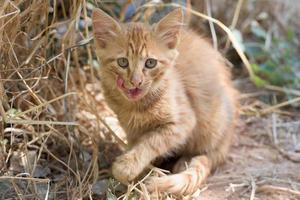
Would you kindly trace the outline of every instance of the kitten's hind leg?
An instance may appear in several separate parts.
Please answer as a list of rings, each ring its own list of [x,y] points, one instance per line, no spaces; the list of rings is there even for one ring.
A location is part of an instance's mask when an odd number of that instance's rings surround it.
[[[223,163],[227,154],[227,145],[223,144],[220,149],[211,152],[205,155],[200,155],[193,157],[189,160],[188,156],[178,160],[173,170],[178,170],[179,173],[171,175],[160,177],[154,177],[149,179],[147,186],[150,192],[153,191],[158,191],[176,194],[192,194],[204,183],[206,179],[213,170],[222,163]],[[187,163],[187,167],[185,166]]]

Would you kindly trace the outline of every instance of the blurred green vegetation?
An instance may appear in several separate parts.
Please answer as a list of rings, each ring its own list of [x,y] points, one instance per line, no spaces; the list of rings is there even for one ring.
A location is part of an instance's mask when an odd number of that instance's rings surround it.
[[[299,89],[300,87],[300,74],[299,47],[299,42],[297,39],[295,32],[292,28],[287,28],[286,34],[276,35],[268,32],[258,25],[252,25],[251,30],[252,36],[246,40],[249,42],[244,42],[244,49],[249,58],[252,63],[253,70],[257,77],[252,81],[258,86],[263,86],[269,84],[278,86],[282,86],[290,88]]]

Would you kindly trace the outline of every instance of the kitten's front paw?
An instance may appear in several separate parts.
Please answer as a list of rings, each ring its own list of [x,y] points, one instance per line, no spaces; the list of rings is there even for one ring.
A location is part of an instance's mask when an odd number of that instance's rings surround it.
[[[132,154],[127,153],[118,157],[112,166],[112,173],[115,178],[119,181],[124,184],[127,184],[132,181],[141,173],[143,169],[140,167],[140,163],[137,163],[135,157],[134,159],[134,155]]]

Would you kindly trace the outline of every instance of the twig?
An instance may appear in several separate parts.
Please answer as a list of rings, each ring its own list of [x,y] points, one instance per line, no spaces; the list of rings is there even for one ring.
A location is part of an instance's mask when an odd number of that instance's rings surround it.
[[[4,123],[7,121],[6,113],[5,112],[1,98],[0,96],[0,115],[2,116],[2,120],[0,117],[0,122],[1,120],[3,124]],[[0,137],[1,139],[1,134]]]
[[[260,110],[261,114],[265,114],[275,110],[282,107],[295,103],[299,101],[300,101],[300,97],[296,97],[298,98],[295,98],[291,100],[286,101],[270,107],[262,110],[261,111]]]
[[[269,93],[265,91],[258,91],[256,92],[250,93],[246,93],[240,94],[238,98],[241,100],[255,97],[262,96],[262,95],[266,95]]]
[[[8,0],[9,1],[3,1],[5,2],[3,8],[6,8],[8,4],[8,3],[14,7],[15,9],[15,11],[9,13],[4,15],[3,16],[1,12],[0,14],[1,15],[0,18],[0,19],[3,18],[13,15],[15,16],[10,17],[10,19],[6,21],[7,22],[3,24],[0,28],[0,30],[3,28],[15,18],[20,12],[20,10],[12,1]],[[3,11],[6,9],[2,9]]]
[[[8,118],[7,120],[6,118],[6,123],[13,124],[19,124],[36,125],[60,125],[71,126],[75,126],[80,125],[76,122],[69,122],[53,121],[45,121],[29,120],[13,119]]]
[[[127,194],[130,194],[132,191],[138,189],[136,187],[142,183],[149,177],[150,177],[151,173],[152,175],[153,169],[151,169],[143,178],[131,187],[130,186],[127,192]]]
[[[236,7],[232,21],[232,22],[230,26],[230,28],[231,30],[235,28],[236,25],[238,20],[241,8],[244,1],[245,0],[239,0]],[[228,49],[230,44],[230,42],[229,38],[227,38],[224,50],[225,50],[225,53]]]
[[[252,176],[251,179],[251,189],[252,187],[251,191],[250,200],[254,200],[255,196],[256,188],[256,184]]]
[[[276,86],[271,85],[268,85],[264,86],[266,89],[280,92],[292,94],[296,96],[300,96],[300,91],[298,90],[284,88]]]
[[[209,21],[209,26],[210,28],[213,41],[213,43],[214,49],[218,49],[218,43],[216,33],[214,26],[215,25],[211,22],[213,21]],[[210,5],[211,1],[209,0],[205,0],[205,2],[207,9],[207,13],[209,17],[212,17],[211,8],[211,3]]]
[[[228,188],[225,189],[225,191],[230,191],[235,192],[236,188],[240,188],[250,185],[247,183],[242,183],[238,184],[230,183]]]
[[[46,106],[56,101],[66,97],[70,95],[75,95],[78,93],[74,92],[70,92],[70,93],[65,94],[55,98],[49,101],[47,101],[38,105],[23,112],[18,113],[15,115],[14,116],[15,118],[26,114],[33,111],[45,106]]]
[[[27,177],[11,176],[0,176],[0,180],[14,179],[15,180],[28,180],[40,182],[48,182],[51,180],[47,179],[37,178]]]
[[[277,124],[277,127],[290,127],[291,125],[295,126],[299,126],[300,124],[300,120],[298,121],[293,121],[282,123]]]
[[[65,69],[64,86],[64,93],[67,94],[68,90],[68,81],[70,65],[71,50],[68,50],[67,53],[67,60]],[[67,98],[64,98],[63,104],[64,110],[65,115],[67,120],[69,121],[70,119],[68,109],[68,105],[67,105],[68,103]]]
[[[269,185],[261,185],[263,186],[259,186],[256,191],[259,192],[271,193],[272,192],[285,192],[298,196],[300,196],[300,191],[298,191],[287,188],[277,186]]]
[[[282,149],[278,146],[277,145],[273,145],[274,148],[284,157],[291,161],[296,163],[300,163],[300,153],[298,153],[288,152]]]
[[[276,113],[273,113],[272,116],[272,130],[273,140],[275,144],[278,144],[277,133],[277,117]]]
[[[232,22],[230,26],[231,29],[233,29],[236,25],[239,18],[239,13],[240,15],[241,8],[243,4],[244,0],[239,0],[236,7],[233,18]]]
[[[87,44],[87,47],[86,47],[88,55],[88,59],[90,66],[91,77],[91,81],[94,83],[95,82],[94,77],[95,79],[94,71],[92,55],[91,48],[90,44]],[[88,21],[86,0],[83,1],[83,6],[84,18],[87,23],[87,20]],[[87,40],[89,36],[89,33],[88,24],[86,23],[84,29],[85,27],[85,33]]]

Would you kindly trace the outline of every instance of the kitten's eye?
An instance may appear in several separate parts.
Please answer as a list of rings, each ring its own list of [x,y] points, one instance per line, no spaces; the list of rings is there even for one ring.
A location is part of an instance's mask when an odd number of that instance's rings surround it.
[[[157,64],[157,60],[152,58],[150,58],[146,60],[145,65],[146,68],[150,68],[150,69],[155,67]]]
[[[123,57],[122,58],[118,58],[117,61],[118,65],[123,68],[127,68],[129,66],[129,62],[127,58]]]

